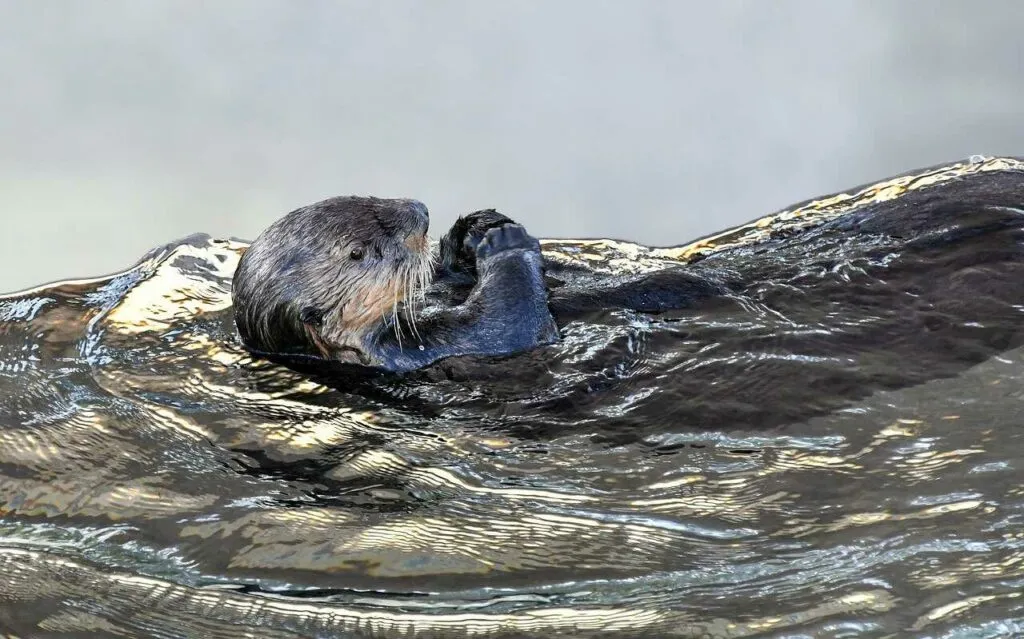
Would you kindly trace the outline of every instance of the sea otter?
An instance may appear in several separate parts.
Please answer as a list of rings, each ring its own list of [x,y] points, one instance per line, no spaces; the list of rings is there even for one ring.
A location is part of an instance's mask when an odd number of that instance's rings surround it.
[[[234,275],[232,291],[236,325],[244,344],[254,353],[299,368],[324,369],[349,364],[398,373],[417,369],[451,356],[496,356],[517,353],[558,341],[558,324],[595,309],[620,308],[652,312],[688,307],[695,300],[726,290],[713,274],[680,265],[637,276],[605,276],[553,262],[546,263],[539,244],[522,226],[491,208],[460,217],[440,242],[436,260],[427,240],[429,216],[426,206],[417,200],[345,196],[332,198],[294,210],[265,230],[246,251]]]
[[[294,367],[324,371],[337,364],[402,373],[458,355],[509,355],[558,341],[560,326],[622,311],[653,316],[689,309],[696,313],[725,304],[756,307],[777,317],[821,315],[819,332],[777,333],[771,338],[779,349],[811,353],[823,348],[889,354],[924,340],[947,345],[969,327],[971,336],[991,333],[992,348],[1013,342],[1006,332],[1013,323],[988,326],[984,319],[1016,296],[1018,267],[1024,265],[1024,174],[1016,160],[973,162],[924,169],[831,196],[811,200],[728,231],[680,247],[654,248],[607,240],[548,242],[545,249],[518,223],[491,209],[461,217],[440,241],[435,260],[426,241],[427,209],[418,201],[349,197],[333,198],[294,211],[262,233],[243,257],[234,278],[235,321],[243,341],[252,351]],[[765,345],[754,340],[746,348],[759,352]],[[958,362],[976,360],[963,353],[954,356]]]
[[[232,290],[236,325],[244,344],[259,354],[298,366],[335,362],[399,372],[415,369],[444,358],[461,355],[503,355],[557,341],[558,329],[548,309],[539,242],[517,224],[488,212],[462,219],[441,244],[441,266],[436,270],[427,237],[428,209],[416,200],[348,196],[332,198],[292,211],[263,232],[246,251],[234,275]],[[432,284],[440,290],[449,282],[454,290],[471,281],[466,294],[456,302],[415,309]]]

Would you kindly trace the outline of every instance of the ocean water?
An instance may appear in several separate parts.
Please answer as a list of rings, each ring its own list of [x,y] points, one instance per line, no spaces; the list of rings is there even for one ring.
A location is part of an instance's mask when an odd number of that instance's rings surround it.
[[[689,309],[655,315],[612,310],[572,321],[554,346],[508,358],[447,361],[406,378],[323,383],[246,356],[231,323],[230,279],[245,243],[196,236],[155,250],[135,266],[112,276],[53,284],[0,298],[0,630],[17,637],[1011,637],[1024,635],[1024,400],[1024,330],[1020,211],[983,218],[959,212],[915,238],[851,231],[852,212],[798,233],[718,251],[692,266],[735,274],[749,285]],[[553,241],[543,245],[551,256],[580,253],[579,244]]]

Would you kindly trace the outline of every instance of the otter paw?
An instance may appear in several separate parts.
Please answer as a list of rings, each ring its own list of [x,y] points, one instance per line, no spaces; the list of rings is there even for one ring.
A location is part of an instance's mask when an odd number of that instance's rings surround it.
[[[475,255],[477,247],[488,230],[509,224],[516,224],[514,220],[492,209],[475,212],[462,217],[452,229],[452,233],[461,234],[461,242],[464,249],[468,251],[470,256]]]
[[[538,240],[531,236],[522,225],[513,223],[489,229],[478,245],[476,251],[478,260],[485,259],[492,255],[511,250],[517,250],[540,251],[540,246]]]

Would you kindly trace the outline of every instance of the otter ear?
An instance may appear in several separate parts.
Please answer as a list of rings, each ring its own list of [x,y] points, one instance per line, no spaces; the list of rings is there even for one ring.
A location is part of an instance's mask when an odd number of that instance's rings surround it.
[[[309,341],[324,358],[331,358],[331,350],[324,341],[320,333],[320,329],[323,323],[324,311],[315,307],[303,307],[299,312],[299,317]]]
[[[302,308],[299,313],[300,321],[305,324],[318,327],[322,324],[324,313],[321,309],[314,307],[307,306]]]

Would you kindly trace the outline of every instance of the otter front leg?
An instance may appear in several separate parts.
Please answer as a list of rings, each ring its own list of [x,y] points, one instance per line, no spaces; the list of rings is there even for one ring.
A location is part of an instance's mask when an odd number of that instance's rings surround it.
[[[447,357],[466,355],[508,355],[558,341],[558,330],[547,304],[547,292],[544,285],[540,244],[519,224],[505,224],[488,230],[475,246],[475,259],[478,279],[466,301],[455,307],[428,310],[418,318],[414,325],[406,324],[405,334],[420,336],[400,343],[390,335],[381,335],[378,343],[384,357],[383,367],[396,371],[406,371],[425,366]],[[463,241],[472,242],[474,238],[468,237]]]
[[[513,223],[489,229],[476,247],[476,264],[478,275],[478,283],[463,306],[474,307],[481,313],[475,329],[489,335],[497,329],[502,340],[516,350],[524,350],[514,345],[519,343],[526,348],[558,341],[558,331],[547,304],[547,294],[543,274],[543,261],[539,242],[527,233],[523,226]]]

